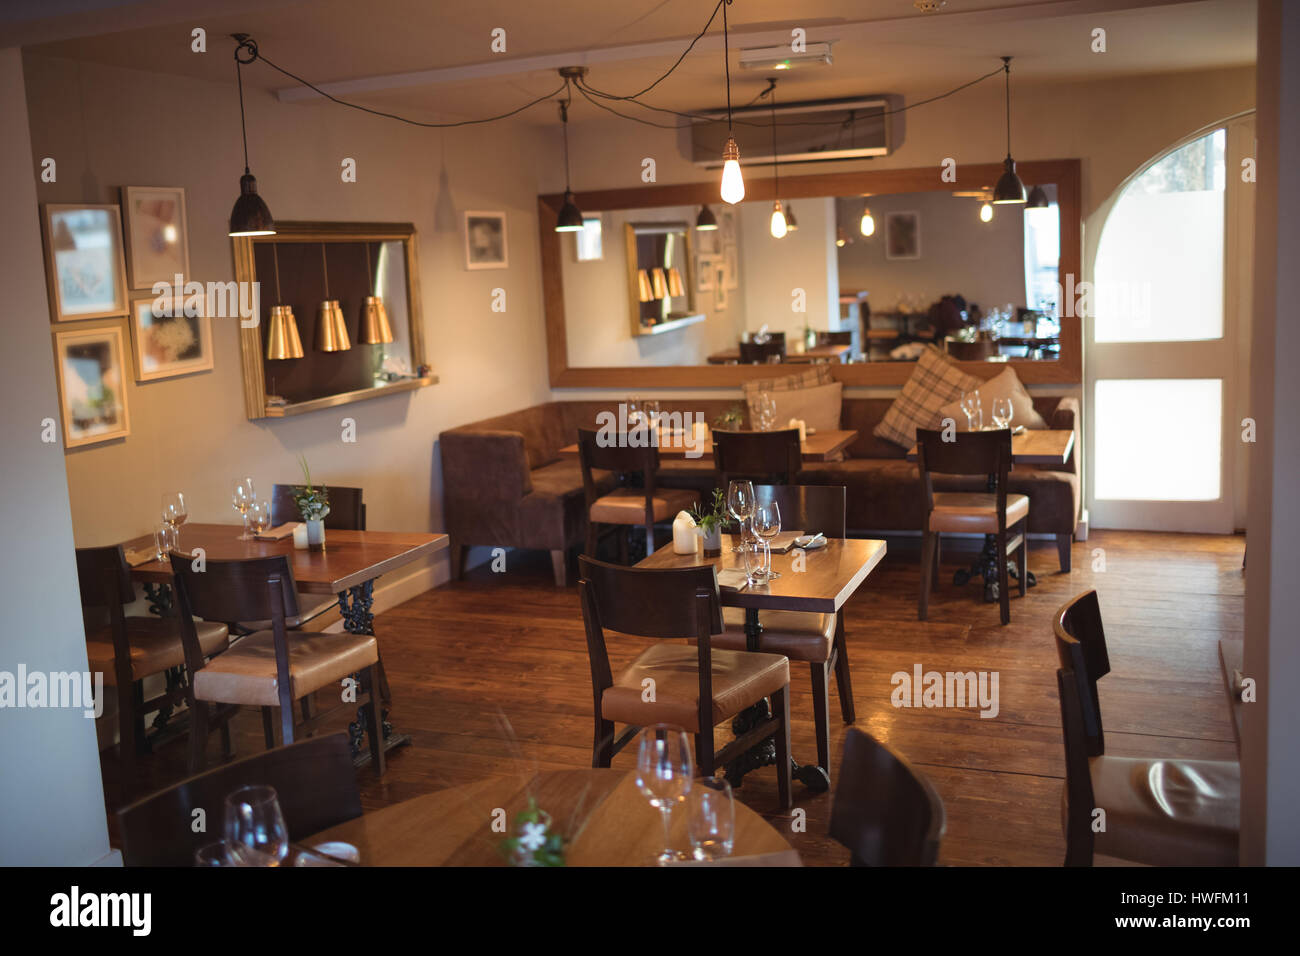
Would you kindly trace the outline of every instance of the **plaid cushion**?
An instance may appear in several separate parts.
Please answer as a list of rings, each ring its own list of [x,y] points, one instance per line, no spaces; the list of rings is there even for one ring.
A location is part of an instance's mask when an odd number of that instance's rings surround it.
[[[967,391],[976,389],[983,383],[981,379],[963,372],[937,348],[929,347],[920,357],[916,368],[903,388],[902,392],[873,431],[875,436],[909,449],[916,442],[916,428],[936,429],[942,420],[941,409]]]
[[[757,421],[757,397],[762,391],[779,392],[817,387],[834,382],[833,370],[828,363],[812,364],[807,370],[798,374],[768,379],[747,381],[743,385],[743,396],[748,407],[750,422]]]

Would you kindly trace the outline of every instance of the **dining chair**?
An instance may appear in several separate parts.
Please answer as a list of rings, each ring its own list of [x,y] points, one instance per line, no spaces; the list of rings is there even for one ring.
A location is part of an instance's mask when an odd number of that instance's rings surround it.
[[[656,484],[659,465],[658,447],[648,444],[648,432],[621,434],[612,444],[600,437],[604,432],[580,427],[578,442],[588,522],[585,551],[587,555],[595,555],[601,526],[615,526],[621,529],[620,553],[625,554],[627,529],[637,526],[645,526],[647,556],[655,552],[654,525],[674,519],[679,511],[689,509],[699,502],[698,492],[690,489],[660,488]],[[620,477],[620,487],[603,494],[593,473],[598,470],[612,472]],[[633,447],[632,441],[639,443],[646,438],[646,447]]]
[[[291,841],[297,842],[363,814],[347,734],[340,732],[299,741],[284,747],[238,760],[190,777],[117,811],[123,858],[126,866],[194,866],[196,850],[223,837],[225,796],[242,786],[265,785],[274,787]],[[196,831],[195,820],[202,819],[204,826]]]
[[[127,616],[124,609],[137,599],[122,546],[76,549],[76,561],[90,672],[104,673],[104,685],[117,688],[118,757],[123,791],[129,798],[139,787],[138,755],[148,750],[144,717],[154,711],[167,712],[185,701],[185,692],[175,681],[186,660],[180,618]],[[229,645],[228,628],[223,624],[204,621],[193,623],[199,656],[207,658],[225,651]],[[170,673],[166,691],[146,701],[143,695],[143,682],[148,676]],[[224,754],[231,754],[229,728],[223,723],[220,730]]]
[[[742,479],[769,484],[791,484],[795,482],[802,466],[802,451],[798,428],[769,431],[740,431],[714,430],[712,434],[716,486],[726,490],[732,479]]]
[[[329,486],[330,512],[324,520],[324,527],[328,530],[366,531],[366,510],[361,487]],[[302,520],[293,496],[304,486],[297,484],[277,484],[273,485],[271,505],[271,523],[273,527]],[[299,592],[298,597],[299,614],[287,619],[286,625],[295,631],[338,606],[338,598]],[[269,621],[240,622],[239,627],[246,631],[267,630],[270,626]]]
[[[742,341],[738,343],[740,364],[768,364],[774,359],[778,361],[784,359],[786,352],[786,344],[784,333],[773,333],[767,342]]]
[[[853,337],[852,331],[831,331],[819,330],[816,334],[816,341],[818,346],[822,347],[836,345],[851,345]]]
[[[829,682],[831,671],[835,674],[844,724],[852,724],[856,718],[845,638],[844,617],[842,609],[834,614],[777,610],[761,611],[758,620],[762,626],[758,651],[785,655],[792,662],[807,662],[811,673],[818,764],[830,775]],[[828,538],[846,538],[846,488],[842,486],[755,485],[755,498],[758,505],[774,502],[778,505],[783,527],[812,533],[820,531]],[[747,650],[744,608],[725,607],[723,611],[724,632],[713,639],[713,647],[739,651]]]
[[[1124,757],[1106,754],[1097,683],[1110,669],[1097,593],[1090,589],[1060,607],[1053,626],[1060,667],[1057,673],[1066,761],[1063,820],[1067,844],[1065,866],[1092,866],[1095,853],[1155,866],[1238,866],[1238,836],[1240,824],[1240,764],[1230,761]]]
[[[712,565],[679,569],[624,568],[584,556],[579,559],[579,592],[584,618],[593,690],[594,720],[593,768],[609,768],[613,758],[646,725],[664,723],[680,727],[694,736],[696,768],[701,775],[710,775],[767,738],[774,737],[779,798],[783,810],[792,805],[789,723],[789,662],[783,655],[713,650],[712,638],[723,631],[716,571]],[[715,727],[770,696],[773,715],[719,749],[715,750]],[[660,639],[615,676],[611,669],[605,631]],[[696,644],[669,643],[671,639],[694,639]],[[616,737],[617,722],[629,725]]]
[[[938,577],[942,533],[982,533],[993,538],[997,569],[1001,624],[1010,623],[1008,557],[1017,552],[1019,594],[1025,596],[1027,583],[1027,523],[1030,503],[1027,495],[1006,493],[1012,458],[1010,429],[975,432],[954,432],[947,441],[942,431],[917,428],[918,465],[923,497],[921,580],[918,619],[926,621],[932,581]],[[989,492],[935,492],[933,486],[933,474],[988,476]]]
[[[195,568],[189,555],[171,553],[177,603],[180,609],[189,681],[188,691],[193,719],[190,772],[204,768],[204,732],[209,720],[209,705],[220,704],[219,714],[244,706],[261,706],[267,749],[274,747],[273,708],[279,708],[282,744],[295,740],[295,702],[353,675],[361,675],[354,700],[309,718],[306,712],[298,728],[309,733],[340,709],[363,706],[371,754],[380,775],[385,771],[380,715],[376,699],[377,642],[373,636],[347,633],[293,633],[291,640],[284,620],[298,612],[292,569],[286,554],[239,560],[207,559],[202,571]],[[193,625],[184,626],[196,614],[206,619],[241,620],[269,619],[271,627],[243,637],[226,652],[205,664],[198,652]]]
[[[846,732],[841,770],[832,803],[829,835],[850,850],[852,866],[935,866],[946,827],[945,807],[933,786],[896,751],[854,727]]]

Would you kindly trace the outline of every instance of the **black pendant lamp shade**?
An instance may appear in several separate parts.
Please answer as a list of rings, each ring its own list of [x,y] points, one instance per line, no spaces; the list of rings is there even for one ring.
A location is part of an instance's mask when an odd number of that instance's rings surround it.
[[[996,204],[1026,203],[1026,193],[1024,185],[1016,173],[1016,165],[1011,155],[1010,144],[1010,104],[1009,81],[1011,56],[1003,56],[1005,80],[1007,155],[1004,161],[1004,172],[995,185],[992,202]]]
[[[258,193],[256,180],[250,171],[248,163],[246,125],[242,92],[242,66],[257,59],[257,47],[255,42],[245,35],[240,34],[235,36],[239,43],[234,53],[237,66],[237,77],[241,115],[241,132],[243,140],[245,168],[240,180],[240,195],[233,207],[229,222],[228,235],[232,237],[274,235],[275,231],[274,221],[268,206]],[[241,57],[241,50],[248,58]]]
[[[561,101],[560,106],[564,144],[566,179],[566,189],[564,195],[564,202],[559,213],[555,228],[556,232],[575,232],[583,229],[583,215],[574,201],[574,196],[570,188],[569,173],[569,156],[567,132],[567,117],[568,101]],[[568,81],[566,76],[566,87]]]
[[[703,205],[697,217],[696,225],[696,229],[700,231],[713,231],[718,229],[718,223],[715,216],[708,205]]]
[[[1036,185],[1028,192],[1027,208],[1047,208],[1050,204],[1046,192],[1041,185]]]

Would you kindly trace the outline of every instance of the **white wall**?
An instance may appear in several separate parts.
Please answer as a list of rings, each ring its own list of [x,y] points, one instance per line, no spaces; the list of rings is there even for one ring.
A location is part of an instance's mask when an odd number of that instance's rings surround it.
[[[799,228],[780,239],[773,238],[770,231],[771,205],[767,203],[742,203],[739,207],[739,229],[741,236],[741,276],[746,292],[745,330],[756,331],[766,323],[771,331],[786,331],[788,344],[801,334],[806,325],[818,330],[838,328],[837,266],[834,254],[834,205],[831,199],[798,200],[795,210]],[[795,288],[804,290],[806,313],[793,312]]]
[[[0,351],[0,390],[7,413],[0,417],[0,447],[4,448],[0,510],[5,546],[0,553],[0,575],[9,596],[0,627],[0,670],[14,674],[21,663],[30,672],[84,672],[88,666],[79,601],[62,445],[41,441],[42,418],[58,418],[53,355],[50,333],[21,57],[19,51],[7,49],[0,54],[0,205],[4,210],[4,228],[0,230],[0,281],[6,296],[5,346]],[[0,865],[89,865],[100,861],[110,853],[97,756],[95,725],[79,709],[0,709]]]

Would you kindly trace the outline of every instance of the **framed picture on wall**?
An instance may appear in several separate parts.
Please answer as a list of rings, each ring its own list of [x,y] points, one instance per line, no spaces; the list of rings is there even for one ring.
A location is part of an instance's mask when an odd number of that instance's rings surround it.
[[[696,290],[701,293],[713,291],[716,278],[715,270],[721,260],[719,255],[697,255],[696,264]]]
[[[65,449],[126,437],[130,433],[120,325],[94,329],[54,332],[56,367]]]
[[[192,297],[190,309],[195,315],[187,315],[181,298],[148,295],[134,298],[129,319],[137,382],[144,382],[213,369],[213,350],[210,318],[205,315],[201,297]]]
[[[121,188],[121,203],[125,223],[127,266],[130,289],[151,289],[156,282],[173,283],[176,275],[189,276],[187,220],[184,189],[180,187],[149,187],[127,186]]]
[[[465,216],[466,268],[470,270],[508,268],[508,252],[505,214],[501,212],[488,212],[466,211]]]
[[[729,306],[729,294],[726,279],[726,267],[724,262],[718,261],[713,265],[714,277],[714,311],[726,311]]]
[[[125,316],[128,311],[127,287],[124,267],[120,210],[117,205],[79,204],[42,204],[41,217],[52,318],[56,322]]]
[[[919,213],[912,212],[891,212],[886,214],[886,233],[885,256],[886,260],[918,260],[920,256]]]

